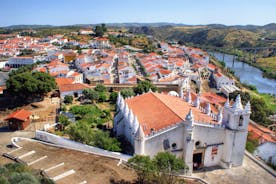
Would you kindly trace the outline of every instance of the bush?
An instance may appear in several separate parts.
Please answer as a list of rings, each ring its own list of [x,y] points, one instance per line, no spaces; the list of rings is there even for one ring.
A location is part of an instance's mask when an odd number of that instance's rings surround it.
[[[39,183],[48,184],[52,184],[55,183],[51,180],[43,177],[39,175],[34,173],[26,166],[22,164],[18,163],[11,163],[3,166],[1,167],[0,165],[0,183],[3,184],[41,184]]]
[[[97,91],[90,89],[85,89],[84,91],[83,89],[83,94],[86,99],[89,99],[93,102],[97,101],[99,98],[99,93]]]
[[[104,132],[100,130],[92,130],[89,124],[81,122],[77,122],[76,124],[71,124],[68,129],[67,132],[70,138],[71,139],[78,142],[84,143],[89,145],[98,147],[106,150],[113,151],[121,151],[120,144],[120,142],[116,139],[109,136],[111,135],[107,132]]]
[[[66,95],[64,98],[64,103],[69,104],[71,104],[73,101],[73,96],[69,95]]]
[[[154,85],[149,81],[140,81],[137,86],[134,87],[133,90],[137,96],[137,94],[142,94],[148,92],[150,90],[154,91],[153,92],[157,91],[157,87]]]
[[[128,160],[128,163],[137,171],[138,175],[138,183],[176,183],[177,178],[171,174],[179,174],[183,171],[188,169],[188,168],[182,159],[178,158],[174,155],[168,152],[160,152],[156,155],[151,160],[149,156],[145,156],[137,155]]]
[[[134,91],[131,89],[122,89],[120,92],[123,98],[125,98],[130,97],[135,95]]]
[[[116,92],[111,92],[109,99],[111,103],[115,104],[117,99],[118,93]]]
[[[107,110],[103,110],[99,109],[96,105],[84,105],[80,106],[74,106],[70,108],[70,112],[71,112],[77,117],[75,118],[79,118],[79,121],[84,123],[88,123],[90,125],[94,124],[99,125],[103,125],[101,124],[105,123],[110,120],[111,116],[109,111]]]
[[[107,100],[107,96],[106,92],[99,92],[99,95],[98,102],[105,102]]]
[[[100,84],[96,85],[96,86],[94,90],[98,92],[107,92],[107,90],[105,86],[101,84]]]

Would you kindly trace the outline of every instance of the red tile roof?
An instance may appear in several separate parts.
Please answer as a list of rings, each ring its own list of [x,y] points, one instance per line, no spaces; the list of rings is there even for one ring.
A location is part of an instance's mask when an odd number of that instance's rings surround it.
[[[75,83],[77,84],[64,84],[59,86],[59,90],[60,92],[71,91],[76,91],[90,88],[90,86],[85,84],[79,83]]]
[[[66,84],[73,84],[74,80],[70,78],[55,78],[56,82],[58,86]]]
[[[180,98],[158,93],[154,93],[150,92],[152,93],[148,93],[125,100],[129,107],[137,117],[139,122],[142,127],[145,135],[151,134],[151,129],[158,131],[169,126],[174,125],[183,121],[191,108],[194,115],[195,122],[203,122],[216,124],[219,122],[214,121],[211,117],[203,113],[198,109],[192,106]]]
[[[5,120],[13,119],[17,119],[23,121],[25,121],[32,113],[23,109],[19,109],[21,110],[18,110],[14,112],[7,116],[9,117],[5,118]]]
[[[267,128],[264,127],[253,122],[250,122],[248,126],[248,130],[250,134],[249,139],[256,139],[260,142],[258,143],[268,142],[272,142],[276,143],[276,137],[275,132],[272,131]]]

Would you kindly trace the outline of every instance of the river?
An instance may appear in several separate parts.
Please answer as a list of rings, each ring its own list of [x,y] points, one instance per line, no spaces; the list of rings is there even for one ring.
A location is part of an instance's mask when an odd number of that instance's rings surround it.
[[[236,76],[239,77],[241,82],[244,83],[250,84],[256,86],[256,87],[260,93],[267,93],[276,95],[276,80],[272,79],[264,78],[262,75],[263,72],[257,68],[249,65],[243,62],[236,60],[235,59],[233,63],[233,55],[231,55],[225,54],[224,61],[227,67],[231,68],[235,73]],[[221,53],[215,52],[214,55],[218,60],[222,61],[223,59],[223,54]]]

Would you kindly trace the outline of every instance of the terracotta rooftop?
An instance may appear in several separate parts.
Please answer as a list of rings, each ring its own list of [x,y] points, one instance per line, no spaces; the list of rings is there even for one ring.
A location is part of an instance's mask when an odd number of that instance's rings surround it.
[[[59,86],[59,90],[60,92],[71,91],[76,91],[90,88],[90,86],[85,84],[80,83],[76,83],[74,84],[64,84]]]
[[[275,132],[272,131],[267,128],[264,127],[255,123],[251,122],[250,122],[248,126],[248,130],[250,133],[250,138],[255,139],[256,139],[260,142],[258,143],[268,142],[272,142],[276,143],[276,137]]]
[[[22,109],[18,110],[8,115],[5,119],[6,120],[13,119],[17,119],[23,121],[25,121],[32,113],[26,110]]]
[[[142,127],[145,134],[146,135],[150,134],[152,128],[154,131],[158,131],[169,126],[174,125],[183,121],[191,108],[194,115],[195,122],[202,122],[216,124],[219,122],[214,121],[211,117],[203,113],[195,107],[193,107],[182,99],[178,97],[170,96],[165,94],[155,93],[151,92],[125,100],[129,107],[137,117],[139,122]]]
[[[66,84],[73,84],[74,80],[73,82],[73,79],[69,78],[55,78],[55,80],[58,86],[60,86]]]

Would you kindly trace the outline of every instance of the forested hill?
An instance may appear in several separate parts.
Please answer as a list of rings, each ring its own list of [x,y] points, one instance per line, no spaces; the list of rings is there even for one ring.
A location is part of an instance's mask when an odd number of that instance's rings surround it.
[[[156,27],[150,26],[130,27],[129,31],[134,33],[151,35],[159,39],[159,40],[183,42],[187,43],[208,45],[218,47],[244,47],[267,46],[276,46],[276,23],[272,23],[264,26],[246,25],[248,26],[227,26],[219,24],[204,25],[194,26],[162,26]]]

